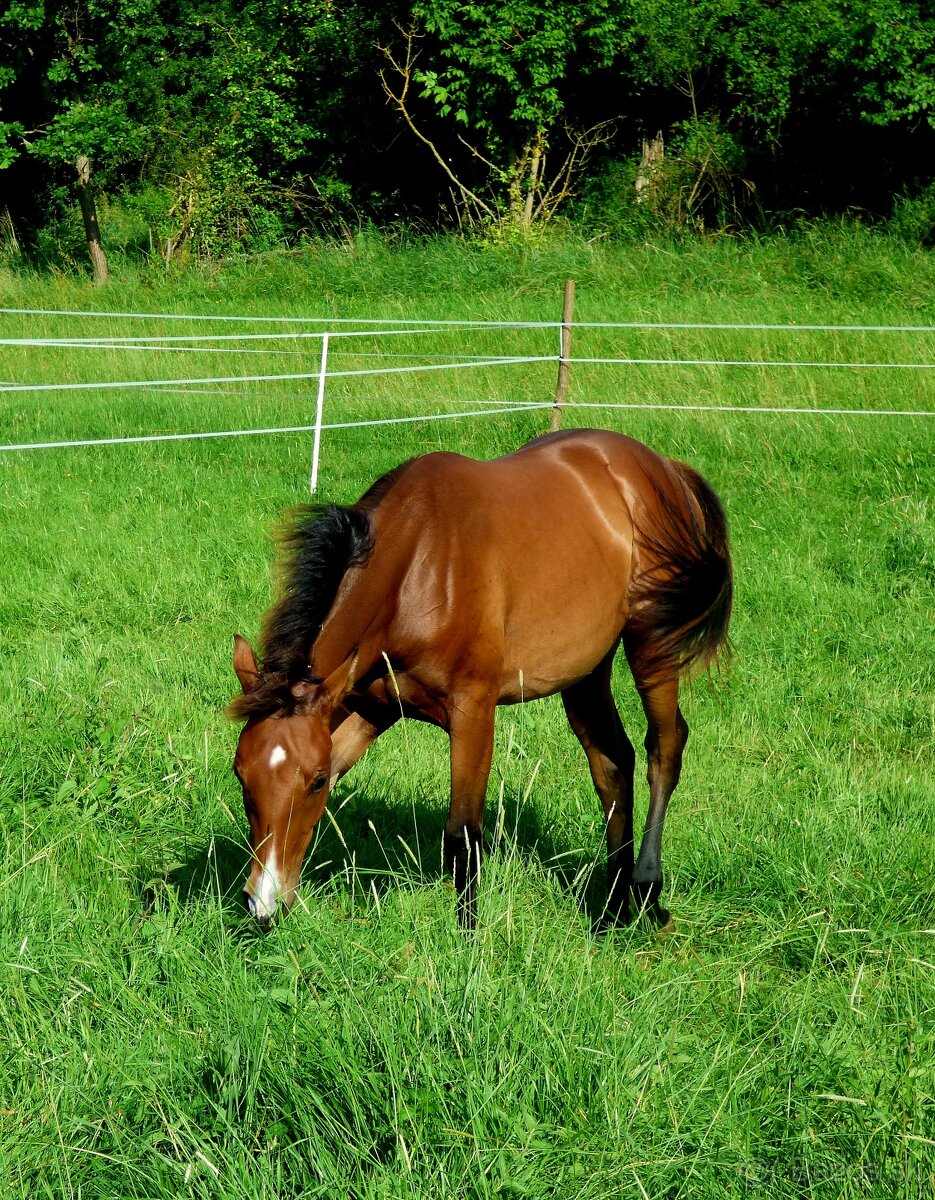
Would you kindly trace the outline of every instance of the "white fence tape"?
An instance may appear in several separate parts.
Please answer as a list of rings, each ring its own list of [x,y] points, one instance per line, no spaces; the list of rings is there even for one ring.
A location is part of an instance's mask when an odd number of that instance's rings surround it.
[[[153,313],[129,313],[94,311],[0,308],[0,315],[53,316],[159,321],[217,322],[314,324],[327,326],[365,324],[396,328],[407,327],[469,327],[503,329],[537,329],[554,327],[558,322],[552,321],[536,322],[526,321],[508,322],[504,321],[388,318],[363,318],[267,316]]]
[[[772,368],[902,369],[926,370],[935,368],[935,363],[877,362],[845,361],[749,360],[670,358],[595,358],[574,356],[570,361],[578,365],[627,365]]]
[[[324,337],[349,339],[363,337],[407,336],[422,333],[438,333],[438,329],[402,328],[370,330],[309,332],[293,331],[282,333],[274,332],[258,334],[215,334],[81,338],[12,338],[0,339],[0,345],[32,347],[45,347],[49,346],[66,347],[116,348],[127,346],[132,349],[159,346],[165,343],[184,343],[262,341],[321,341]]]
[[[331,379],[562,361],[560,354],[536,355],[462,355],[457,359],[415,350],[408,353],[353,352],[356,357],[391,359],[419,357],[417,364],[328,369],[329,346],[338,339],[350,348],[353,339],[396,337],[458,330],[497,331],[562,329],[562,322],[523,322],[236,316],[201,314],[154,314],[0,308],[0,315],[72,317],[128,320],[249,323],[328,327],[254,333],[68,338],[2,338],[0,345],[40,349],[163,350],[221,353],[293,353],[297,351],[245,348],[242,342],[319,342],[321,349],[318,371],[190,378],[30,384],[0,383],[0,394],[127,390],[171,390],[245,396],[243,391],[218,393],[217,385],[317,380],[315,424],[305,425],[0,444],[0,452],[198,440],[311,432],[313,437],[310,483],[313,493],[318,481],[322,431],[443,420],[552,408],[552,402],[508,401],[450,401],[474,405],[473,410],[324,423],[326,380]],[[778,369],[909,370],[923,371],[935,368],[935,362],[649,357],[571,357],[575,365]],[[935,326],[652,322],[574,322],[576,330],[644,331],[665,330],[930,334]],[[921,418],[935,416],[935,410],[904,410],[632,402],[565,402],[565,408],[835,416]]]
[[[320,371],[268,375],[205,377],[176,379],[39,384],[0,384],[0,393],[113,390],[118,389],[151,389],[192,385],[287,381],[318,379]],[[328,378],[405,373],[420,371],[445,370],[510,364],[552,361],[554,356],[527,356],[470,360],[399,367],[336,371],[328,372]]]
[[[431,327],[511,329],[542,329],[560,327],[561,321],[510,322],[470,319],[362,318],[227,315],[217,314],[129,313],[96,311],[29,309],[0,307],[0,315],[53,316],[159,321],[220,322],[338,325],[364,324],[395,327]],[[695,330],[804,332],[935,333],[935,325],[889,325],[725,322],[658,322],[638,321],[616,322],[588,322],[575,320],[574,329],[591,328],[653,330]]]
[[[848,409],[795,406],[787,407],[761,405],[757,406],[632,402],[566,402],[562,407],[567,408],[680,411],[695,412],[733,412],[754,414],[853,416],[902,417],[935,417],[935,410]]]
[[[0,445],[0,451],[20,451],[185,441],[296,433],[315,433],[316,425],[282,427],[145,435],[97,439],[88,439]],[[499,408],[489,407],[481,410],[465,412],[423,414],[400,417],[369,419],[345,422],[324,423],[319,427],[324,431],[478,417],[519,411],[552,408],[552,402],[514,402]]]

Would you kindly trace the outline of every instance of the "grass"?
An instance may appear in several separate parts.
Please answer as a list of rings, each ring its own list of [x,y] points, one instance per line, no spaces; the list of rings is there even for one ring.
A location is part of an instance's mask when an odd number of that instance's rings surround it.
[[[230,762],[237,731],[220,714],[233,689],[230,633],[254,634],[270,596],[271,534],[283,509],[305,497],[309,447],[306,435],[2,455],[0,512],[6,571],[0,595],[0,980],[0,1193],[17,1197],[585,1197],[928,1196],[935,1182],[935,840],[932,833],[935,642],[935,427],[929,419],[579,410],[573,419],[622,429],[701,468],[722,495],[731,520],[738,588],[731,673],[690,687],[684,708],[693,731],[665,834],[666,893],[677,927],[664,941],[638,927],[598,938],[591,925],[603,897],[602,826],[584,762],[555,701],[500,711],[477,937],[462,940],[438,858],[448,770],[445,738],[416,726],[391,730],[339,787],[305,869],[304,904],[266,938],[248,927],[239,900],[247,844]],[[935,288],[933,260],[872,238],[835,232],[783,242],[616,248],[569,243],[482,252],[450,242],[394,248],[375,241],[165,280],[126,277],[100,293],[73,279],[6,278],[7,306],[169,312],[556,319],[563,277],[577,277],[579,318],[932,324]],[[575,367],[573,398],[932,410],[927,372]],[[100,392],[2,397],[3,440],[309,421],[313,383],[195,396]],[[328,433],[323,461],[323,498],[350,500],[380,471],[411,454],[444,446],[492,456],[543,430],[547,416],[533,413]],[[330,382],[331,417],[438,411],[454,401],[549,398],[553,364]],[[74,381],[207,374],[198,355],[3,349],[0,379]],[[710,332],[606,339],[579,331],[574,351],[783,357],[783,335]],[[929,337],[799,334],[794,356],[931,361]],[[2,317],[4,337],[138,332],[125,322]],[[218,356],[210,374],[271,373],[310,355],[299,346],[290,355]],[[618,673],[621,710],[637,744],[644,731],[628,679]],[[432,352],[487,352],[492,339],[435,336]]]

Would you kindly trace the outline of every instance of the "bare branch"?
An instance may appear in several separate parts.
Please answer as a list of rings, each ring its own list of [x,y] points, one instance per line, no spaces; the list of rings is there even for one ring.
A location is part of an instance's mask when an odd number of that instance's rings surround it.
[[[540,182],[545,176],[545,162],[546,140],[544,132],[540,127],[536,132],[532,142],[528,144],[529,158],[529,178],[523,213],[523,224],[525,229],[530,229],[534,216],[534,208],[537,189],[541,186]]]
[[[412,69],[417,55],[412,47],[416,36],[413,27],[400,30],[405,40],[405,58],[401,63],[395,58],[391,49],[383,46],[377,46],[398,77],[401,85],[398,91],[394,91],[387,79],[385,70],[381,68],[378,73],[384,91],[387,97],[398,109],[413,134],[428,148],[439,165],[464,198],[472,200],[485,214],[494,220],[498,215],[497,211],[469,188],[456,176],[432,140],[416,126],[407,104],[409,90],[412,79]]]
[[[616,123],[613,119],[598,123],[584,131],[577,131],[567,126],[565,132],[572,146],[533,212],[533,219],[550,219],[563,201],[569,198],[572,193],[572,180],[584,165],[591,153],[599,146],[607,143],[613,135]],[[540,172],[540,177],[545,178],[544,165]]]
[[[459,134],[457,136],[459,141],[472,155],[485,165],[488,169],[499,177],[503,178],[506,174],[501,167],[499,167],[488,159],[475,147],[469,143]]]

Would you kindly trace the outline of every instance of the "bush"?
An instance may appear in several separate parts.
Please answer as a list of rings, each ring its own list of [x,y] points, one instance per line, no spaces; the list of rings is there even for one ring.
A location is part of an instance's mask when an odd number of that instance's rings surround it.
[[[725,232],[747,223],[755,197],[753,185],[743,177],[746,156],[738,139],[724,128],[716,114],[708,114],[675,124],[667,142],[660,136],[644,142],[642,154],[623,160],[608,160],[592,179],[577,206],[577,217],[614,235],[641,236],[659,232]]]
[[[935,183],[931,183],[915,196],[903,195],[895,200],[891,216],[887,224],[888,230],[896,236],[914,246],[929,247],[935,246]]]

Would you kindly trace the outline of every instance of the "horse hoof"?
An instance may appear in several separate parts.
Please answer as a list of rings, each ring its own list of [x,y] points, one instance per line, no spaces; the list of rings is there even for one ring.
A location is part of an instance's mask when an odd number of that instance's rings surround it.
[[[659,939],[664,940],[676,932],[676,924],[671,914],[666,909],[659,909],[658,916],[653,919],[658,922],[656,929],[656,935]]]
[[[596,927],[597,932],[603,933],[618,929],[628,928],[632,921],[629,905],[616,910],[604,909],[597,920]]]

